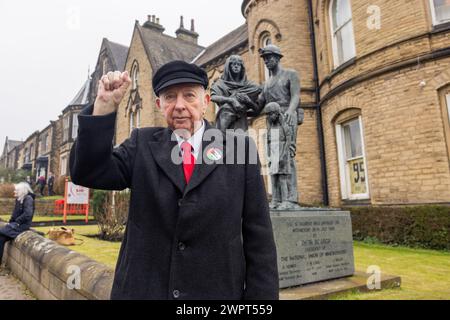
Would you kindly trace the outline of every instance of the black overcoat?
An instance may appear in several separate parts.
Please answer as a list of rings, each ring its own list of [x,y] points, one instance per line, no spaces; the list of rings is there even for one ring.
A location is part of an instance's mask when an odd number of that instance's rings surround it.
[[[31,226],[35,208],[34,199],[35,199],[35,195],[31,193],[27,194],[21,204],[17,199],[15,202],[15,206],[11,217],[8,224],[0,228],[0,234],[14,239],[21,233],[30,229]]]
[[[248,158],[241,164],[202,163],[196,165],[190,183],[186,185],[181,164],[173,163],[171,155],[179,153],[177,142],[171,139],[172,131],[166,128],[145,128],[133,130],[130,138],[116,148],[112,147],[116,114],[92,116],[93,105],[83,110],[79,117],[79,128],[78,137],[72,148],[70,158],[70,171],[73,183],[92,188],[111,190],[131,189],[130,208],[125,236],[121,246],[111,295],[113,299],[277,299],[279,290],[276,251],[265,189],[259,163],[250,164]],[[202,141],[202,150],[207,151],[216,146],[223,152],[222,162],[232,155],[226,145],[215,144],[210,141]],[[256,149],[251,139],[245,138],[245,150]],[[212,129],[207,122],[206,129]]]

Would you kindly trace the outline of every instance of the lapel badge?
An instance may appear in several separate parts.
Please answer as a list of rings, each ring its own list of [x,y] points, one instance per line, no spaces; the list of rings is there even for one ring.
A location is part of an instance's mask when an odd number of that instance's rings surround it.
[[[210,148],[207,152],[206,154],[208,159],[212,161],[217,161],[221,159],[222,159],[223,155],[221,150],[217,148]]]

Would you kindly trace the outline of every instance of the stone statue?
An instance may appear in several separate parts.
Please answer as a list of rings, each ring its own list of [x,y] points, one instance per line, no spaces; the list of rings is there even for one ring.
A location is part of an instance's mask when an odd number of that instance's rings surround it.
[[[248,128],[247,116],[256,116],[259,112],[259,108],[256,102],[261,91],[261,87],[247,79],[245,67],[242,58],[237,55],[232,55],[227,59],[222,77],[215,82],[211,87],[211,100],[217,104],[219,108],[216,118],[216,127],[223,131],[230,129],[241,129],[247,132]]]
[[[300,80],[296,71],[282,68],[280,61],[283,57],[279,48],[274,45],[269,45],[259,50],[260,55],[263,59],[271,75],[264,85],[262,92],[258,99],[258,104],[265,107],[264,112],[268,114],[268,150],[273,152],[269,158],[269,170],[272,180],[272,201],[270,205],[271,209],[284,210],[292,210],[300,208],[298,204],[297,179],[297,174],[295,157],[298,125],[303,124],[304,114],[303,109],[299,108],[300,102]],[[273,153],[277,149],[278,153]],[[270,132],[272,129],[277,131]]]

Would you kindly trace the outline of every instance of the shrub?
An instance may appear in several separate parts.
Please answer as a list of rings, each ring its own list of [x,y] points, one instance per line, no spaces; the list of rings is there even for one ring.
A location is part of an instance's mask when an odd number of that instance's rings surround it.
[[[353,235],[355,240],[368,241],[376,239],[383,243],[393,245],[400,245],[442,250],[450,250],[450,207],[446,206],[429,205],[425,206],[399,207],[355,207],[349,208],[352,215]]]
[[[93,212],[94,216],[98,223],[100,230],[100,238],[104,240],[113,241],[118,241],[122,240],[128,215],[129,199],[129,192],[111,192],[99,190],[94,190],[92,200]]]
[[[14,198],[14,189],[15,189],[13,184],[0,184],[0,198]]]
[[[4,168],[0,168],[0,181],[2,181],[8,183],[17,183],[22,182],[26,180],[26,177],[30,175],[30,171],[20,170],[15,170]]]
[[[62,176],[55,178],[53,192],[54,190],[55,195],[57,195],[64,196],[65,190],[65,182],[66,176]]]

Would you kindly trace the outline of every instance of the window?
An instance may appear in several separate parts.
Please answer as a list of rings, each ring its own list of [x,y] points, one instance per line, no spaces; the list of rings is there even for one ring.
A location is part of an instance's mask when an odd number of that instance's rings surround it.
[[[72,117],[72,138],[74,141],[77,137],[78,133],[78,113],[74,113]]]
[[[43,153],[47,152],[48,148],[48,135],[47,133],[43,136],[42,136],[40,145],[41,149],[40,150],[40,154],[45,154]]]
[[[67,171],[67,155],[63,155],[65,156],[61,156],[60,165],[60,174],[61,176],[66,175]]]
[[[131,135],[132,132],[135,127],[135,113],[132,111],[130,111],[129,116],[130,121],[129,126],[129,134]]]
[[[433,22],[433,25],[436,25],[448,22],[450,22],[450,0],[430,0],[431,4],[430,3]]]
[[[34,144],[32,144],[30,145],[29,154],[29,161],[33,160],[34,158]]]
[[[450,93],[449,93],[447,94],[446,95],[446,101],[447,113],[449,121],[450,123]]]
[[[358,118],[339,124],[336,127],[340,174],[342,198],[348,200],[369,199],[369,193],[364,146],[361,115]]]
[[[141,109],[139,108],[136,113],[136,128],[140,128],[141,114]]]
[[[66,142],[68,140],[69,136],[70,118],[68,115],[63,118],[63,142]]]
[[[449,160],[450,162],[450,85],[447,85],[447,86],[439,90],[439,96],[441,107],[442,117],[444,128],[444,132],[447,145],[447,149]]]
[[[271,39],[270,34],[266,33],[266,34],[262,36],[261,47],[263,48],[267,46],[268,45],[272,44],[272,43]],[[268,69],[264,63],[263,61],[264,75],[264,81],[267,81],[269,78],[270,77],[270,73]]]
[[[138,88],[139,72],[138,67],[136,63],[136,61],[133,65],[131,74],[132,76],[132,89],[135,90]]]
[[[28,148],[25,148],[24,153],[24,163],[28,163],[30,161],[29,156]]]
[[[333,0],[330,4],[330,12],[333,50],[334,66],[336,68],[356,56],[356,52],[353,29],[352,16],[350,0]]]

